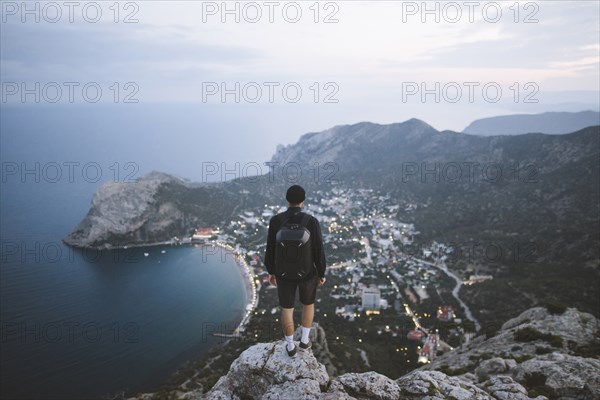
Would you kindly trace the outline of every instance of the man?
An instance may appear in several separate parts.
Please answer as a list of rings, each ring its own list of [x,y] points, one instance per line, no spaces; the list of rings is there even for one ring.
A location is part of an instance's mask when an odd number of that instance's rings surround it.
[[[296,292],[298,288],[300,301],[303,305],[302,310],[302,334],[299,346],[302,350],[308,350],[311,346],[309,339],[309,333],[312,326],[314,314],[314,305],[317,286],[326,283],[325,275],[326,263],[321,230],[318,220],[314,216],[310,216],[306,227],[310,233],[313,263],[313,269],[305,278],[299,281],[285,280],[275,275],[276,268],[275,259],[276,235],[282,223],[280,215],[285,214],[284,220],[288,217],[293,217],[295,221],[301,219],[304,214],[301,210],[304,205],[305,195],[304,189],[298,185],[293,185],[286,191],[286,198],[288,202],[288,209],[284,212],[275,216],[270,219],[264,262],[269,274],[269,282],[273,285],[277,286],[279,302],[281,309],[281,321],[286,343],[286,349],[289,356],[293,357],[296,353],[296,347],[293,341],[294,326],[293,315]]]

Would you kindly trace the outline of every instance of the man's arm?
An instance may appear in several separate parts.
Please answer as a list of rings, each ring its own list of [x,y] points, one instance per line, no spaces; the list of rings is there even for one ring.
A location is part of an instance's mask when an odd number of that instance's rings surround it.
[[[317,268],[319,278],[324,278],[326,269],[326,260],[323,241],[320,225],[319,221],[313,217],[315,223],[314,248],[315,249],[314,256],[314,261]]]
[[[272,217],[269,222],[269,226],[268,230],[266,247],[264,259],[264,263],[269,274],[274,276],[275,270],[275,256],[274,249],[275,251],[276,233],[274,227],[274,217]]]

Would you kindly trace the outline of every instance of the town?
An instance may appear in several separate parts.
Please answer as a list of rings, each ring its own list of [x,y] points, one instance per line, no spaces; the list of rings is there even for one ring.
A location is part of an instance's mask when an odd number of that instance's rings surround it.
[[[387,195],[379,195],[371,189],[352,189],[336,187],[328,192],[316,191],[303,210],[317,217],[321,226],[327,259],[327,284],[320,288],[317,300],[315,321],[328,332],[331,352],[349,355],[354,352],[365,368],[378,368],[375,363],[383,361],[380,370],[395,365],[399,371],[415,368],[418,364],[429,363],[439,355],[469,340],[480,327],[468,308],[457,295],[461,284],[473,285],[492,277],[474,275],[461,280],[445,266],[454,248],[435,242],[424,244],[419,242],[419,231],[412,223],[404,222],[399,216],[409,219],[417,204],[400,205]],[[267,228],[271,217],[287,208],[286,204],[265,204],[260,208],[242,211],[226,226],[218,228],[199,227],[190,238],[192,243],[216,246],[234,255],[241,263],[250,282],[247,286],[249,303],[243,322],[234,330],[217,334],[230,337],[239,335],[259,339],[262,334],[276,337],[279,333],[276,289],[269,284],[267,272],[262,262],[266,244]],[[387,353],[387,357],[380,357],[379,352]],[[270,327],[269,333],[265,332],[265,325]]]

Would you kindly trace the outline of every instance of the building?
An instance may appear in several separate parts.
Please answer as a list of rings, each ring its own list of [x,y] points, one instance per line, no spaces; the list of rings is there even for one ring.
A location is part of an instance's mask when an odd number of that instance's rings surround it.
[[[379,310],[380,306],[380,291],[377,287],[373,286],[368,287],[363,289],[362,294],[362,308],[368,311],[375,310]]]
[[[193,235],[192,236],[192,241],[203,241],[209,238],[218,232],[218,231],[212,228],[208,227],[200,227],[202,228],[197,228]]]
[[[408,339],[411,340],[421,341],[425,335],[423,331],[419,330],[410,330],[407,336]]]
[[[419,353],[418,362],[421,363],[428,363],[434,360],[436,356],[437,349],[439,342],[439,336],[436,334],[429,334],[424,344]]]
[[[437,319],[441,321],[450,321],[454,319],[455,315],[453,307],[449,305],[446,305],[439,307],[437,311]]]

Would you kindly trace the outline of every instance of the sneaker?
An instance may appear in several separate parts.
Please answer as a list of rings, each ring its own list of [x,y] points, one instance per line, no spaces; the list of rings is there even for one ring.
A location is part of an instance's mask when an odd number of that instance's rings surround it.
[[[291,350],[288,350],[287,343],[285,347],[286,349],[286,353],[287,351],[288,356],[293,357],[294,357],[297,351],[297,346],[293,346],[295,347]]]
[[[300,340],[299,347],[303,350],[307,350],[311,348],[311,341],[307,342],[306,344],[301,341]]]

